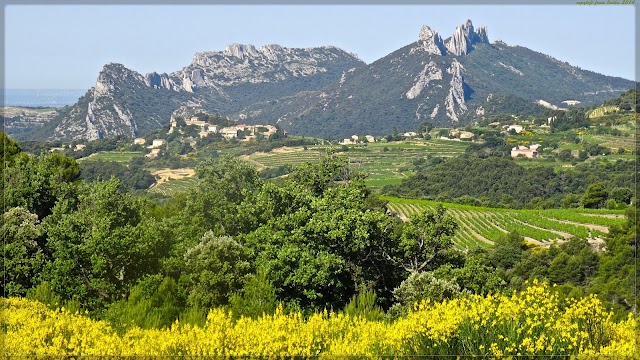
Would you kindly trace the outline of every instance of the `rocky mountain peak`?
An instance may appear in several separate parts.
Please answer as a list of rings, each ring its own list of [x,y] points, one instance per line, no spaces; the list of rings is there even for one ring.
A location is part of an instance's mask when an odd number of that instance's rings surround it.
[[[233,44],[227,45],[223,53],[226,56],[232,56],[241,59],[247,58],[254,57],[259,55],[259,53],[255,46],[250,44],[246,45],[233,43]]]
[[[486,26],[480,26],[475,30],[475,34],[476,36],[474,42],[481,43],[489,43],[488,35]]]
[[[445,55],[446,49],[441,38],[436,31],[433,31],[429,26],[425,25],[421,28],[419,36],[418,41],[423,50],[430,54],[441,55]]]
[[[475,32],[471,20],[467,20],[464,24],[457,26],[452,36],[446,43],[446,48],[450,53],[458,56],[467,55],[472,49],[474,43],[489,43],[486,26],[481,26]]]

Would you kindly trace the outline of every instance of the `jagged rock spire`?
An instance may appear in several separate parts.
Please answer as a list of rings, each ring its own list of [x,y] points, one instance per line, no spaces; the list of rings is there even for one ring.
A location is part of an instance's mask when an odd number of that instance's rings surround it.
[[[421,29],[419,36],[418,41],[422,48],[427,52],[431,54],[442,55],[446,55],[446,49],[440,36],[428,26],[424,25]]]
[[[468,54],[472,49],[475,43],[489,43],[486,26],[481,26],[475,32],[471,20],[467,20],[464,24],[457,26],[452,36],[446,44],[446,47],[449,53],[459,56]]]

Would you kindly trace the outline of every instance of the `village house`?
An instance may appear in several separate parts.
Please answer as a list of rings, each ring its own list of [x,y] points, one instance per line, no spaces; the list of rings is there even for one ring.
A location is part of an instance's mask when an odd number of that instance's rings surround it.
[[[414,137],[418,135],[416,132],[406,132],[401,135],[404,137]]]
[[[77,144],[74,149],[74,151],[80,151],[86,148],[86,145],[84,144]]]
[[[225,138],[230,140],[231,139],[236,138],[238,134],[238,130],[239,130],[243,129],[236,126],[231,126],[233,127],[225,127],[220,130],[220,134]]]
[[[508,132],[509,132],[512,130],[514,130],[517,134],[521,133],[524,129],[524,127],[520,125],[508,125],[505,130]]]
[[[370,143],[374,143],[375,141],[375,140],[374,136],[370,135],[365,135],[366,140]]]
[[[538,153],[537,149],[540,145],[534,145],[534,148],[523,146],[519,146],[512,148],[511,153],[511,158],[515,158],[519,156],[523,156],[529,158],[536,158],[538,157]]]
[[[167,143],[166,142],[164,139],[154,139],[151,146],[146,147],[152,149],[159,148]]]
[[[134,141],[134,145],[141,145],[145,144],[146,140],[143,138],[135,138]]]

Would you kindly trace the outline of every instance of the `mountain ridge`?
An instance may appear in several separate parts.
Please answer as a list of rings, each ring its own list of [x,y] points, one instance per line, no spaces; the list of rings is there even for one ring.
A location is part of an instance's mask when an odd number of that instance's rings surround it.
[[[544,102],[560,107],[562,101],[573,100],[588,104],[601,102],[635,85],[634,81],[602,75],[575,67],[547,55],[519,46],[512,46],[500,41],[490,43],[487,26],[474,27],[470,19],[456,28],[451,36],[445,39],[427,25],[421,27],[417,40],[367,65],[355,55],[334,46],[310,48],[289,48],[273,44],[258,46],[247,44],[229,44],[221,51],[195,52],[191,64],[169,74],[152,72],[143,75],[120,64],[106,64],[93,87],[74,105],[62,112],[51,123],[26,137],[54,139],[92,139],[120,135],[135,137],[163,126],[172,118],[200,111],[221,113],[237,121],[278,125],[290,133],[326,137],[339,137],[362,131],[378,135],[389,133],[395,128],[409,130],[426,121],[448,126],[456,126],[481,120],[486,114],[485,107],[492,95],[510,95],[529,103]]]

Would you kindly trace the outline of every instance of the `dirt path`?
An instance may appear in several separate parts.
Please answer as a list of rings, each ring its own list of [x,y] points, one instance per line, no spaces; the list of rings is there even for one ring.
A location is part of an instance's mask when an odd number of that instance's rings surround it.
[[[608,227],[592,224],[588,224],[573,222],[567,220],[563,220],[552,218],[544,217],[544,218],[562,223],[567,224],[586,227],[591,229],[600,231],[604,233],[608,233],[609,231]]]
[[[626,216],[622,214],[596,214],[584,213],[580,213],[583,215],[595,217],[602,217],[606,218],[617,219],[623,218]]]
[[[518,219],[513,218],[513,220],[517,222],[528,226],[536,229],[550,232],[559,235],[564,239],[566,240],[573,237],[575,235],[557,230],[539,227],[532,224],[527,223]]]

